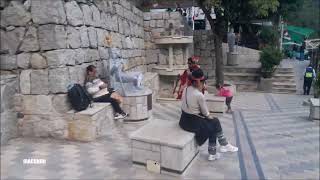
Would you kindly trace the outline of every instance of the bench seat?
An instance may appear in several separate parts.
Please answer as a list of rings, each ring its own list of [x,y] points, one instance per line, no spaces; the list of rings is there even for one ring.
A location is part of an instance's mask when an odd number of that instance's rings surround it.
[[[155,119],[131,134],[130,138],[132,147],[132,161],[137,164],[146,165],[148,160],[156,161],[160,165],[161,173],[166,172],[176,173],[180,174],[183,173],[194,158],[198,153],[198,147],[196,142],[194,133],[187,132],[181,129],[176,121],[172,121]]]
[[[93,107],[89,107],[85,110],[77,112],[71,110],[67,112],[68,138],[69,140],[86,141],[92,141],[99,137],[104,136],[114,127],[114,120],[113,111],[112,107],[110,103],[93,103]]]

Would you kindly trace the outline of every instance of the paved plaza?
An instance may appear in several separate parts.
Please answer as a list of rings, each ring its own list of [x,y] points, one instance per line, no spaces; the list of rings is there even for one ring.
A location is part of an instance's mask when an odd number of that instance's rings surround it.
[[[145,123],[129,123],[117,122],[116,128],[110,131],[108,136],[89,143],[73,142],[61,140],[34,138],[20,138],[11,140],[8,145],[1,147],[1,179],[120,179],[249,179],[319,179],[319,122],[308,120],[308,106],[302,106],[303,101],[308,96],[280,94],[248,93],[238,93],[233,102],[234,114],[218,115],[222,123],[224,131],[230,142],[240,147],[239,152],[232,154],[223,154],[222,158],[213,162],[207,161],[207,148],[206,144],[200,148],[200,153],[190,165],[183,175],[175,175],[157,174],[146,171],[144,167],[131,164],[131,151],[129,134]],[[153,107],[153,118],[170,120],[178,122],[180,113],[179,102],[171,103],[156,103]],[[23,164],[23,159],[30,158],[45,159],[47,164]]]

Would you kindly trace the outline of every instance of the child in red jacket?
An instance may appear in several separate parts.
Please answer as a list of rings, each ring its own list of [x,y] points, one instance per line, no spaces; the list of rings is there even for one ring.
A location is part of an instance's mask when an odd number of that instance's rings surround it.
[[[227,88],[223,87],[221,84],[217,84],[216,87],[218,91],[217,95],[220,96],[226,97],[226,104],[228,109],[227,109],[226,113],[232,113],[231,107],[231,103],[233,96],[232,91]]]

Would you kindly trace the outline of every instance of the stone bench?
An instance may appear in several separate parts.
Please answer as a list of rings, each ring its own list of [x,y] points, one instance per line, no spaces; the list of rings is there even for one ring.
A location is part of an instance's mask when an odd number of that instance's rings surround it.
[[[215,113],[224,113],[225,111],[225,103],[226,99],[225,97],[217,96],[216,96],[212,94],[205,94],[206,102],[208,106],[209,111]]]
[[[310,101],[310,119],[315,120],[320,120],[320,111],[319,100],[320,102],[319,98],[311,98]]]
[[[113,111],[112,107],[110,103],[93,103],[93,107],[89,107],[85,110],[77,112],[70,110],[67,114],[68,138],[69,140],[86,141],[92,141],[99,137],[107,135],[106,133],[113,129],[114,125],[114,120]]]
[[[178,122],[174,121],[160,120],[156,119],[147,124],[130,135],[132,150],[132,159],[133,163],[143,165],[147,165],[148,161],[155,161],[160,165],[161,173],[167,172],[174,173],[182,174],[186,169],[191,162],[198,153],[198,147],[196,142],[194,133],[187,132],[183,130],[179,127]]]

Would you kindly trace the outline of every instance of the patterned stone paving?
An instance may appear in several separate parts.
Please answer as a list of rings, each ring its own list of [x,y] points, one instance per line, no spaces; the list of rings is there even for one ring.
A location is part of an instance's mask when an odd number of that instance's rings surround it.
[[[207,145],[200,147],[200,153],[188,168],[184,174],[179,176],[170,174],[157,174],[146,171],[144,167],[131,164],[131,156],[129,134],[147,122],[133,123],[116,122],[116,128],[108,132],[108,136],[101,138],[94,142],[84,143],[50,139],[34,138],[19,138],[11,140],[8,145],[1,147],[1,179],[122,179],[242,179],[319,179],[319,122],[308,121],[308,107],[302,106],[302,102],[306,96],[278,94],[245,93],[238,93],[232,104],[234,111],[233,115],[229,114],[219,115],[220,120],[224,128],[224,132],[231,143],[240,145],[240,152],[231,154],[224,154],[220,160],[213,162],[207,161]],[[158,103],[153,106],[153,118],[178,121],[180,114],[179,101],[170,103]],[[25,164],[21,161],[27,158],[46,159],[46,164],[35,165]]]

